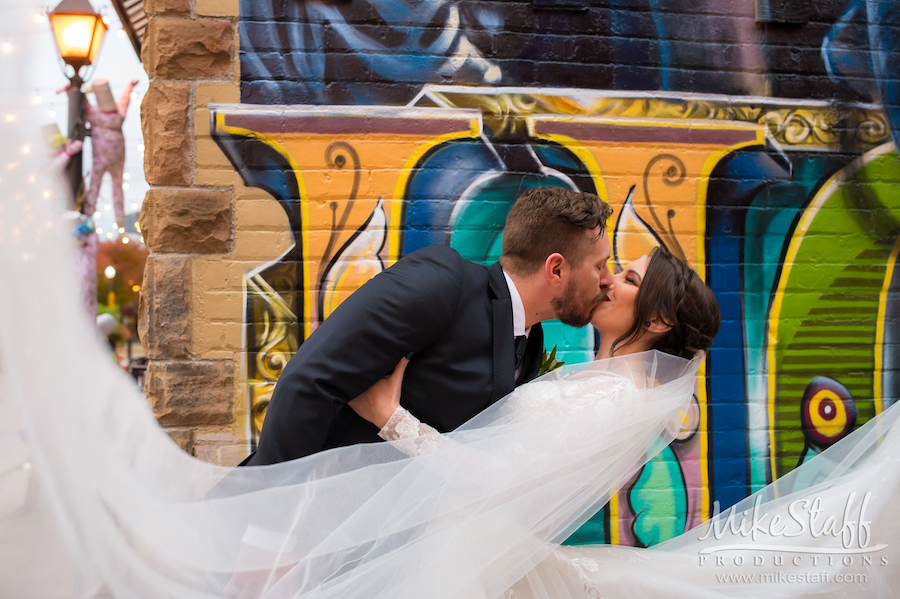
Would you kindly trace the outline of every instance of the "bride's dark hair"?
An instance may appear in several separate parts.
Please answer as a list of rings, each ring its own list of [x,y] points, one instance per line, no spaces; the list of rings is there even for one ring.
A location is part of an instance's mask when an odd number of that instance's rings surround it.
[[[649,262],[634,303],[634,321],[631,327],[613,343],[612,352],[637,340],[652,319],[658,317],[671,328],[657,339],[652,349],[689,359],[698,352],[708,350],[721,324],[720,310],[714,293],[689,266],[674,256],[663,246],[651,251]]]

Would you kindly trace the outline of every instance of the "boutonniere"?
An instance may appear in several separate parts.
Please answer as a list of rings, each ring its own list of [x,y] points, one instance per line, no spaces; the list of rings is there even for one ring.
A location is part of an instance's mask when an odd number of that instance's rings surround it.
[[[537,376],[539,377],[563,366],[566,362],[557,361],[556,356],[557,346],[554,346],[550,352],[543,351],[542,356],[542,361]]]

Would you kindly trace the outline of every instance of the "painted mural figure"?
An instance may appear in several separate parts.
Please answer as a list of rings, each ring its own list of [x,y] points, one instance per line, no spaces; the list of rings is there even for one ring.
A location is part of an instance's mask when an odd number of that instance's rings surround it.
[[[280,377],[267,412],[266,423],[256,452],[244,462],[248,465],[264,465],[290,460],[334,447],[378,440],[377,429],[359,417],[347,404],[392,369],[400,358],[413,352],[416,357],[405,378],[405,401],[425,422],[444,432],[452,430],[534,376],[540,365],[543,349],[541,321],[555,317],[572,326],[585,326],[613,279],[607,265],[611,249],[604,225],[612,210],[596,195],[555,188],[534,188],[522,194],[508,215],[501,261],[488,268],[461,259],[457,252],[444,246],[433,246],[411,253],[355,292],[305,340]]]

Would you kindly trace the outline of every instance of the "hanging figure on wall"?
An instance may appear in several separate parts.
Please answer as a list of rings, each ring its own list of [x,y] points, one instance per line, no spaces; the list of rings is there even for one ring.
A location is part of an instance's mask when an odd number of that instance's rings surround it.
[[[96,79],[91,86],[96,100],[96,107],[86,100],[84,118],[91,128],[92,166],[89,188],[86,195],[85,206],[82,211],[86,214],[93,214],[96,209],[96,203],[104,173],[109,173],[112,180],[112,195],[117,227],[121,229],[125,224],[124,197],[122,189],[125,157],[125,141],[122,128],[129,104],[131,92],[138,81],[134,79],[128,83],[117,103],[106,79]]]

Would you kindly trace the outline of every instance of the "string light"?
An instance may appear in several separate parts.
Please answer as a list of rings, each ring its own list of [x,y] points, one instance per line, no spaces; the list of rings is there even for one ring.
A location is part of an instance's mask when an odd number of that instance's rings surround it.
[[[122,185],[122,189],[124,190],[128,190],[130,186],[129,185],[128,183],[123,183]]]
[[[127,236],[123,236],[124,237],[121,237],[123,245],[124,244],[128,244],[130,240]]]
[[[140,285],[135,284],[135,285],[132,286],[132,291],[136,293],[140,291]]]
[[[32,99],[33,103],[37,105],[42,104],[43,100],[43,97],[38,93],[36,93],[34,97]]]
[[[34,22],[41,24],[45,23],[46,21],[46,16],[43,14],[36,14],[34,17]]]
[[[13,45],[9,42],[4,42],[2,45],[2,51],[5,53],[10,53],[13,49]]]
[[[104,206],[104,210],[109,211],[113,210],[112,209],[112,206],[109,204],[105,204]]]
[[[124,38],[126,35],[124,29],[120,29],[117,33],[117,36],[120,38]]]
[[[121,234],[125,232],[125,231],[124,227],[119,227],[118,230],[119,233]]]
[[[138,208],[138,204],[136,203],[132,203],[131,206],[131,210],[137,210]]]
[[[55,118],[56,116],[56,114],[54,110],[49,110],[48,113],[48,117],[51,118]]]
[[[100,235],[103,233],[103,229],[99,227],[97,229],[96,227],[96,232],[99,236]]]
[[[106,238],[108,239],[112,239],[113,237],[113,233],[109,232],[106,234]]]
[[[16,115],[12,113],[9,113],[5,115],[4,120],[8,123],[14,122],[16,119]]]
[[[21,152],[26,155],[30,153],[30,145],[26,145],[22,147]]]
[[[141,152],[144,152],[145,150],[145,145],[142,143],[137,145],[137,149]]]
[[[123,179],[127,181],[128,179],[129,181],[131,177],[130,173],[126,172],[124,173],[123,174]]]
[[[50,198],[51,197],[51,193],[48,191],[44,191],[43,193],[43,197],[46,199]]]
[[[138,96],[136,92],[132,91],[130,94],[130,99],[133,100],[137,100]]]

